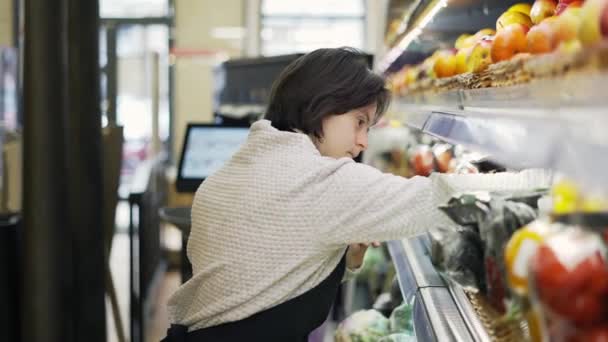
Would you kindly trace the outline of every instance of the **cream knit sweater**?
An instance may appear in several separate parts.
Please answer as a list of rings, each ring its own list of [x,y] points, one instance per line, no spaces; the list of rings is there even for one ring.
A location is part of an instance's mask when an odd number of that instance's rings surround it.
[[[309,137],[303,134],[279,131],[272,127],[269,121],[262,120],[253,124],[246,142],[224,167],[204,181],[196,193],[192,209],[192,226],[187,248],[188,256],[193,266],[193,278],[179,288],[168,301],[171,322],[188,326],[190,331],[238,320],[282,303],[311,289],[324,280],[338,264],[348,244],[399,239],[425,232],[429,227],[438,224],[437,219],[442,216],[435,208],[429,179],[417,177],[407,179],[383,173],[371,167],[356,163],[348,158],[334,159],[321,156]]]

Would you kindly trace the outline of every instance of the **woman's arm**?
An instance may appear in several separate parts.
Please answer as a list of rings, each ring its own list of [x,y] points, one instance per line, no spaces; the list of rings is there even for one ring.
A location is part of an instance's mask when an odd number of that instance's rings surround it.
[[[401,239],[424,233],[433,227],[455,225],[452,221],[437,208],[457,192],[474,191],[519,190],[549,186],[552,178],[550,172],[539,170],[530,170],[517,173],[488,174],[482,175],[433,174],[429,178],[421,177],[405,178],[383,173],[369,166],[355,163],[348,163],[340,166],[323,180],[324,190],[316,205],[316,222],[321,243],[333,248],[355,243]]]
[[[432,183],[428,178],[416,177],[410,179],[383,173],[369,166],[348,162],[337,169],[323,181],[325,189],[312,209],[316,211],[318,235],[322,242],[334,248],[348,244],[392,240],[420,234],[437,224],[451,224],[446,216],[436,208]]]

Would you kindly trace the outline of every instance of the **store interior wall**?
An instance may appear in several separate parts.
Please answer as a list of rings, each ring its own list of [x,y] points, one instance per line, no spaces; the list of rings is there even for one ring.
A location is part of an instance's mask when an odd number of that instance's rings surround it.
[[[259,55],[260,10],[261,0],[225,0],[221,1],[205,0],[200,1],[176,0],[175,5],[175,75],[175,100],[173,134],[174,138],[173,153],[176,163],[181,150],[185,128],[188,122],[211,122],[213,118],[213,104],[212,100],[213,84],[213,68],[226,58],[255,57]],[[384,22],[389,0],[364,0],[366,8],[366,24],[365,51],[376,55],[383,50]],[[245,35],[240,39],[220,39],[213,36],[213,28],[224,28],[245,27]]]
[[[214,28],[244,27],[245,0],[224,0],[220,1],[208,0],[197,1],[185,0],[175,0],[175,6],[175,94],[174,120],[173,130],[174,138],[173,155],[178,157],[181,150],[185,129],[188,122],[211,122],[213,118],[212,104],[213,80],[213,69],[227,58],[235,58],[243,56],[243,39],[220,39],[213,36]]]
[[[9,46],[13,45],[12,42],[13,8],[13,0],[0,0],[0,46]]]

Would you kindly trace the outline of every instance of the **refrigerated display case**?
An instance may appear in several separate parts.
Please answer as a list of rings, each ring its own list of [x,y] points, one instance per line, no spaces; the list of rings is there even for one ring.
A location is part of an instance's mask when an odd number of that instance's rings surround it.
[[[403,70],[400,87],[393,88],[395,98],[389,114],[391,118],[448,143],[457,144],[488,155],[494,160],[512,170],[539,168],[552,170],[577,184],[577,191],[605,199],[608,192],[608,178],[604,175],[608,162],[608,98],[605,93],[608,88],[608,37],[603,37],[590,46],[584,37],[574,39],[577,47],[571,50],[565,44],[546,54],[529,53],[489,65],[482,69],[442,78],[426,75],[428,68],[411,80],[405,80],[407,68],[420,67],[424,59],[411,57],[422,54],[430,57],[435,50],[449,47],[461,33],[472,33],[495,21],[504,10],[517,2],[472,1],[419,1],[408,22],[401,25],[406,28],[393,40],[388,52],[376,66],[376,70],[387,75],[390,83]],[[431,261],[429,236],[389,242],[389,249],[396,268],[404,299],[415,298],[414,323],[419,341],[520,341],[530,338],[530,329],[525,320],[508,320],[491,306],[483,295],[467,291],[437,270]],[[592,14],[591,2],[603,13],[608,13],[608,2],[600,0],[577,2],[583,9],[572,13]],[[606,210],[605,206],[599,205],[593,210]],[[429,47],[430,38],[438,40]]]

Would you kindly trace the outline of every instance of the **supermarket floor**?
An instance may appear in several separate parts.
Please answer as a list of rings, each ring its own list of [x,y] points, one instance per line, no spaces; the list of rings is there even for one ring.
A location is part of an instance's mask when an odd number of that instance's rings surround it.
[[[129,339],[129,237],[127,233],[128,223],[128,204],[119,202],[117,209],[117,232],[114,237],[110,257],[110,267],[116,292],[121,321],[127,340]],[[163,279],[151,319],[146,328],[146,342],[157,342],[166,336],[166,330],[169,325],[166,304],[169,297],[180,284],[180,276],[178,271],[168,271]],[[108,296],[106,296],[106,314],[107,342],[119,342],[113,314]],[[171,227],[164,227],[163,232],[163,244],[171,248],[180,248],[181,242],[180,232],[176,229]]]
[[[128,235],[124,233],[118,233],[114,239],[110,263],[114,284],[116,289],[119,308],[122,323],[128,341],[129,337],[129,271],[128,267],[129,263],[128,243],[129,243]],[[169,323],[166,308],[166,302],[173,291],[179,286],[180,279],[179,272],[171,271],[165,275],[154,311],[145,333],[146,338],[146,342],[158,342],[164,337]],[[109,299],[106,298],[107,342],[118,342],[117,332]]]

